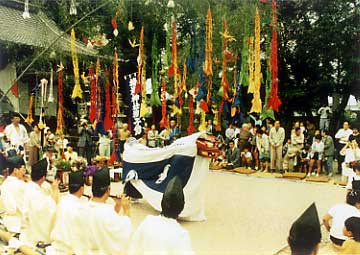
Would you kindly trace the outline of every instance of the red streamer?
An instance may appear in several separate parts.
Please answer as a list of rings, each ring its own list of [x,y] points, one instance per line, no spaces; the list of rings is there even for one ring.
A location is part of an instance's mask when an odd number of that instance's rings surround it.
[[[110,130],[111,129],[113,125],[113,121],[111,117],[111,113],[110,96],[110,86],[109,75],[109,71],[107,70],[105,71],[106,77],[106,94],[105,111],[104,126],[106,130]]]
[[[279,109],[279,108],[282,103],[278,95],[278,61],[277,46],[278,44],[277,39],[276,20],[277,22],[276,5],[276,0],[272,0],[272,11],[273,15],[272,20],[272,34],[271,45],[270,66],[272,78],[271,89],[267,105],[267,109],[273,108],[272,109],[278,113]]]
[[[88,74],[90,81],[90,102],[89,119],[92,124],[95,121],[96,117],[96,92],[97,94],[96,87],[96,80],[95,78],[93,65],[90,65],[89,70],[89,74]]]
[[[61,68],[60,68],[58,72],[58,108],[57,119],[57,123],[56,134],[62,134],[63,132],[64,127],[63,112],[63,81],[62,76],[63,78],[63,72]]]
[[[160,122],[160,127],[163,128],[169,128],[168,123],[166,111],[166,84],[164,80],[162,80],[161,96],[162,104],[162,118]]]
[[[193,98],[190,94],[189,96],[189,125],[187,129],[188,135],[190,135],[196,131],[195,127],[193,126],[194,116],[194,105]]]

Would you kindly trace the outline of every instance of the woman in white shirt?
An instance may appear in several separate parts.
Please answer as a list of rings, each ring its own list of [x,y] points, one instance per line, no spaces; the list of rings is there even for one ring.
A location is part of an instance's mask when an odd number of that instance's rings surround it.
[[[357,161],[360,160],[360,149],[356,141],[357,140],[352,140],[352,142],[348,142],[342,149],[340,152],[340,155],[345,156],[345,159],[343,163],[342,162],[342,167],[343,171],[342,172],[342,176],[341,180],[346,183],[348,180],[348,176],[352,175],[353,171],[351,167],[351,162]]]
[[[335,245],[340,246],[342,245],[344,241],[348,239],[343,232],[344,224],[347,219],[351,217],[360,217],[360,192],[348,192],[346,199],[346,203],[336,205],[331,208],[323,217],[323,223],[326,228],[330,233],[330,239]],[[330,220],[332,222],[330,225]]]
[[[322,141],[321,140],[321,135],[316,135],[313,143],[311,147],[310,158],[308,175],[309,177],[312,172],[313,167],[315,162],[316,162],[317,166],[317,171],[316,176],[319,176],[321,169],[321,161],[323,157],[324,149],[324,145]]]

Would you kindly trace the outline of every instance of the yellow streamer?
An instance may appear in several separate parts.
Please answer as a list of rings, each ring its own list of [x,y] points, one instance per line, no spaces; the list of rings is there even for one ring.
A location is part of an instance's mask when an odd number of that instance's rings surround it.
[[[213,47],[212,42],[213,29],[212,26],[212,14],[210,8],[209,8],[207,13],[206,24],[206,39],[205,54],[204,73],[208,76],[213,75],[212,56]]]
[[[249,37],[248,57],[248,61],[249,77],[249,82],[248,93],[254,93],[255,89],[254,72],[254,37],[252,36]]]
[[[200,124],[198,129],[200,130],[198,131],[205,131],[206,129],[206,114],[202,109],[201,111],[201,115]]]
[[[75,83],[71,97],[74,99],[78,97],[81,99],[82,99],[82,90],[80,84],[80,77],[79,73],[78,60],[76,50],[76,46],[75,41],[76,43],[75,35],[75,31],[73,27],[71,30],[71,50],[73,66],[74,75],[74,79]]]
[[[254,72],[254,97],[252,101],[252,107],[250,111],[251,112],[261,113],[262,109],[262,104],[260,96],[261,78],[261,73],[260,52],[260,15],[258,9],[256,9],[255,22],[255,34],[254,55],[255,53],[254,60],[255,64],[254,62],[255,67]]]

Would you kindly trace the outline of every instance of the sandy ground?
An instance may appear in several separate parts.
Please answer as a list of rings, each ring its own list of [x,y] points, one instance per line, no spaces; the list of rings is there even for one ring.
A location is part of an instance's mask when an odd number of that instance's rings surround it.
[[[274,178],[267,174],[268,178],[215,171],[210,171],[206,184],[207,189],[206,200],[206,208],[207,220],[203,222],[180,222],[189,231],[194,249],[197,254],[223,255],[228,254],[289,254],[286,241],[291,224],[312,202],[316,202],[320,217],[333,205],[345,200],[345,189],[328,183],[311,183],[303,181],[296,181]],[[159,214],[144,201],[132,205],[131,217],[135,228],[148,214]],[[319,254],[333,254],[328,242],[328,234],[323,230],[323,243]],[[121,183],[112,183],[112,194],[116,194],[121,188]]]
[[[316,202],[320,218],[332,205],[345,201],[345,188],[327,183],[313,183],[302,181],[296,181],[277,178],[273,175],[269,174],[258,176],[258,174],[246,175],[216,171],[210,171],[206,183],[206,210],[207,220],[203,222],[181,222],[181,225],[189,231],[192,242],[193,248],[197,254],[221,255],[234,254],[254,255],[252,254],[291,254],[286,241],[291,224],[312,202]],[[138,203],[132,203],[131,218],[135,229],[146,216],[150,214],[155,215],[159,214],[143,200]],[[319,254],[324,255],[336,254],[328,240],[328,234],[323,227],[323,239]],[[122,193],[122,186],[120,182],[111,184],[112,194]],[[92,193],[90,187],[86,187],[86,194]]]

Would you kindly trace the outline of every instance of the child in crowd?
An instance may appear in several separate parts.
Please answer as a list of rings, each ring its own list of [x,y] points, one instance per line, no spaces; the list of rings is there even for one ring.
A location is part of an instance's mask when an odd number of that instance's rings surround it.
[[[261,163],[261,171],[268,172],[270,159],[270,147],[269,138],[267,134],[261,130],[258,130],[257,134],[256,141],[257,148],[260,154],[259,158]]]
[[[241,152],[242,167],[243,166],[250,168],[251,168],[253,158],[251,152],[250,152],[248,147],[247,146],[243,148],[245,149]]]
[[[317,167],[317,171],[316,176],[319,176],[321,169],[321,161],[323,157],[324,149],[324,145],[322,141],[321,140],[321,136],[322,135],[318,134],[314,137],[314,141],[311,147],[310,158],[308,176],[311,174],[313,169],[314,163],[316,163]],[[315,175],[315,173],[312,174]]]
[[[344,235],[350,238],[346,240],[343,244],[338,254],[360,254],[360,217],[350,217],[345,221],[345,225],[343,231]]]
[[[308,171],[309,164],[310,158],[310,147],[307,143],[302,150],[300,154],[300,163],[301,161],[300,168],[300,172],[304,172],[307,173]]]

